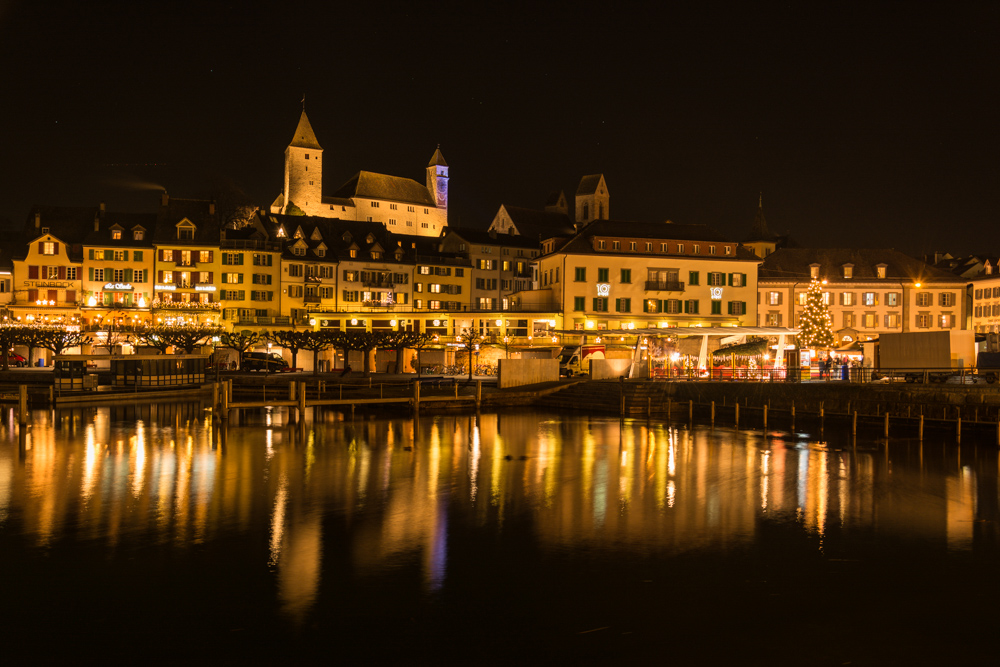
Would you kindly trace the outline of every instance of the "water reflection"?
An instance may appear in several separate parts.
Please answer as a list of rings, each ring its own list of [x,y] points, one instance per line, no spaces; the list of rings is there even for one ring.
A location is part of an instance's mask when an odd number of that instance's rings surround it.
[[[665,556],[697,551],[725,553],[756,543],[767,524],[785,524],[814,539],[821,555],[850,552],[852,535],[895,537],[940,543],[953,552],[974,549],[981,503],[990,519],[996,514],[996,497],[980,502],[980,486],[996,489],[996,452],[903,441],[860,449],[791,436],[765,437],[759,432],[670,428],[662,424],[536,413],[424,416],[416,420],[370,419],[345,420],[339,413],[319,412],[302,423],[279,411],[245,415],[222,434],[200,404],[188,404],[37,412],[21,457],[16,424],[6,412],[0,454],[0,535],[6,545],[20,541],[31,547],[158,544],[184,552],[236,536],[263,536],[262,549],[233,551],[230,559],[254,559],[272,572],[279,614],[300,625],[322,599],[326,577],[378,580],[416,571],[424,594],[435,595],[448,585],[449,570],[475,554],[448,552],[472,534],[502,535],[512,518],[532,525],[531,539],[542,553],[589,550],[597,553],[652,552]]]

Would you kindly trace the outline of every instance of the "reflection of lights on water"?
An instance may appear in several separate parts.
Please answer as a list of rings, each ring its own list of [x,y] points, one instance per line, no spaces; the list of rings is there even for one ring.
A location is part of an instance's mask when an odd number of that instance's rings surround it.
[[[481,455],[480,429],[478,424],[473,426],[472,435],[472,448],[471,452],[469,473],[470,477],[470,500],[475,502],[478,490],[478,476],[480,459]]]
[[[766,512],[768,503],[769,481],[770,459],[770,450],[766,450],[762,453],[761,462],[761,510]]]
[[[285,508],[287,501],[287,478],[283,472],[279,478],[278,489],[276,495],[271,517],[271,529],[269,565],[273,567],[277,565],[281,554],[282,539],[284,534]]]
[[[676,490],[675,484],[673,480],[669,480],[667,484],[667,505],[669,508],[673,508],[675,500],[675,496]]]

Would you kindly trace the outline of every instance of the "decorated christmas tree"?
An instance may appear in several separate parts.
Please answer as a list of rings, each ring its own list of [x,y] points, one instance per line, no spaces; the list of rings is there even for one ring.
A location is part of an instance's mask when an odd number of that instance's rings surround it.
[[[828,306],[823,300],[822,288],[820,282],[814,279],[810,284],[806,296],[805,307],[800,320],[800,331],[798,339],[801,346],[812,348],[830,348],[834,342],[834,337],[832,329],[832,319]]]

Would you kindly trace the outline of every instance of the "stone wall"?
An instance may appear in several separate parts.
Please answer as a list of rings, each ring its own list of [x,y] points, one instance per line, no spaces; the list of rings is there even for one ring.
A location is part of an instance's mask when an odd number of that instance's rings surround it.
[[[499,388],[505,388],[554,381],[559,380],[559,365],[557,359],[500,359],[499,364]]]

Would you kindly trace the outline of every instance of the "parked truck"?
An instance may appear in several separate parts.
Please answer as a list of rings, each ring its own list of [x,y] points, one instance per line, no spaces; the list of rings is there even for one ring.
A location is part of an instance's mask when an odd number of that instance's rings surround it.
[[[879,370],[878,375],[890,378],[901,378],[908,382],[947,382],[949,378],[966,376],[975,365],[975,337],[972,331],[954,331],[886,333],[880,335],[874,353],[873,366]]]

